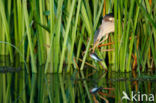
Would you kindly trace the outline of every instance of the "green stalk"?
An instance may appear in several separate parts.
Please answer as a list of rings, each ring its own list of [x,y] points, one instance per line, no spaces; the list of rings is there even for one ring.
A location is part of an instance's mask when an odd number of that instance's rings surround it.
[[[156,7],[154,5],[154,11],[155,11],[153,15],[153,17],[156,17]],[[155,42],[154,43],[156,44],[156,32],[155,32],[156,30],[154,31],[155,35],[154,36],[154,40]],[[156,4],[156,1],[153,3]],[[154,46],[156,49],[156,45]],[[156,20],[154,20],[155,21],[156,23]]]
[[[84,70],[83,69],[86,59],[89,49],[92,39],[92,36],[90,36],[89,42],[88,42],[85,54],[83,58],[82,64],[81,65],[80,70]]]
[[[156,51],[154,47],[154,43],[153,42],[155,41],[151,41],[151,47],[153,58],[155,66],[156,64],[156,53],[155,55]],[[153,34],[156,35],[156,32]]]
[[[94,4],[94,8],[93,12],[94,10],[93,14],[94,12],[93,16],[93,20],[96,21],[95,18],[96,20],[97,11],[98,5],[98,1],[100,0],[93,0],[93,2],[92,3]],[[105,0],[103,0],[103,1],[104,1]]]
[[[143,31],[140,31],[140,34],[145,34],[142,36],[143,35],[139,36],[143,38],[142,41],[141,43],[140,41],[141,45],[141,50],[137,51],[137,60],[138,58],[137,62],[138,68],[137,69],[140,76],[140,65],[143,65],[143,61],[144,53],[146,49],[147,44],[146,46],[146,44],[148,40],[148,38],[147,34],[148,34],[146,26],[147,24],[148,23],[144,24],[142,25],[144,26],[140,26],[143,28]]]
[[[146,5],[148,13],[151,13],[150,5],[149,4],[149,0],[145,0]],[[140,2],[139,1],[139,3],[140,3]]]
[[[39,39],[39,63],[40,65],[45,63],[45,59],[46,55],[45,52],[46,54],[45,49],[44,43],[45,45],[45,40],[44,36],[45,34],[45,30],[42,28],[38,27],[39,33],[39,37],[38,35]],[[44,9],[43,11],[44,7],[43,6],[44,2],[43,4],[44,1],[43,0],[39,0],[39,15],[36,14],[36,16],[37,16],[41,17],[37,19],[40,19],[40,23],[43,24],[45,24],[44,21],[43,13]]]
[[[72,35],[72,39],[71,50],[69,54],[69,60],[67,70],[68,73],[70,70],[71,62],[73,53],[74,45],[76,37],[76,31],[78,22],[79,14],[80,10],[81,0],[78,1],[78,6],[76,16],[75,24]]]
[[[130,23],[133,12],[133,8],[134,6],[135,0],[132,0],[131,3],[129,16],[127,26],[126,36],[124,42],[125,40],[124,45],[123,58],[124,63],[123,61],[124,64],[122,65],[124,66],[123,69],[125,68],[126,62],[126,60],[127,62],[126,57],[128,46],[129,35],[130,27],[131,23]],[[126,67],[127,67],[127,66],[126,65]],[[126,70],[124,70],[124,71],[125,71]]]
[[[100,6],[98,13],[95,14],[97,15],[94,21],[94,24],[93,31],[95,31],[97,27],[99,20],[99,19],[101,15],[101,13],[103,8],[104,0],[103,0]],[[101,22],[101,21],[100,20],[100,22]],[[94,36],[94,35],[93,34],[93,36]]]
[[[1,35],[0,36],[0,41],[5,41],[5,38],[4,29],[2,25],[1,23],[0,25],[1,30],[0,28]],[[0,55],[6,55],[5,50],[5,44],[0,44],[0,48],[1,52],[0,50]],[[2,24],[2,20],[0,16],[0,24],[1,22]]]
[[[27,58],[26,56],[26,61],[28,64],[30,60],[29,56],[30,58],[30,52],[29,45],[28,43],[26,54]]]
[[[19,41],[18,38],[17,39],[17,41],[16,41],[18,45],[20,45],[20,49],[22,56],[23,57],[20,56],[20,61],[23,62],[24,62],[23,58],[21,58],[24,57],[24,43],[23,39],[24,35],[24,19],[22,9],[21,5],[22,6],[21,0],[18,0],[17,3],[17,12],[18,16],[17,14],[18,20],[17,18],[18,22],[16,20],[16,17],[15,20],[16,23],[17,22],[17,24],[15,23],[17,25],[18,24],[18,28],[15,27],[15,30],[19,29],[18,30],[18,35],[14,34],[16,35],[17,38],[19,36]],[[19,44],[19,42],[18,41],[22,42],[23,43]]]
[[[123,34],[122,23],[123,25],[122,20],[122,16],[123,12],[122,14],[123,10],[123,0],[120,1],[120,6],[117,8],[120,9],[120,13],[119,11],[118,16],[120,19],[119,18],[120,21],[118,25],[118,31],[120,32],[119,35],[119,42],[120,40],[119,44],[118,48],[119,48],[118,52],[119,58],[118,57],[119,63],[119,68],[121,72],[123,68],[122,69],[120,63],[121,65],[122,52],[121,47],[123,36]],[[120,29],[119,30],[119,28],[120,28]],[[123,71],[124,71],[124,70],[123,69]]]
[[[50,28],[51,41],[50,45],[51,43],[50,48],[50,49],[49,53],[47,57],[45,68],[45,73],[47,73],[48,67],[49,64],[51,59],[53,60],[53,41],[54,35],[53,30],[54,26],[53,21],[54,23],[54,1],[50,0],[50,19],[51,17],[50,25],[51,23]],[[51,62],[52,64],[52,68],[53,66],[53,61]],[[52,72],[52,69],[49,71]]]
[[[49,32],[44,27],[45,31],[44,32],[46,36],[44,40],[45,40],[45,43],[46,45],[50,45],[50,28],[49,28],[49,21],[51,19],[49,15],[47,15],[48,16],[47,19],[46,18],[44,18],[44,22],[46,22],[43,24],[48,25],[48,26],[45,26],[46,28],[49,29]],[[50,0],[48,0],[47,2],[45,2],[45,10],[50,10],[50,5],[49,5]],[[47,54],[45,58],[45,64],[46,64],[46,58],[50,50],[49,50],[49,48],[45,47],[45,52],[46,52],[46,54]],[[50,12],[49,13],[50,13]],[[46,23],[46,24],[45,24]]]
[[[91,10],[89,4],[89,0],[84,0],[84,4],[86,8],[87,13],[89,21],[92,21],[92,15]]]
[[[62,11],[63,1],[65,0],[59,0],[58,3],[57,13],[57,17],[58,19],[56,25],[57,23],[56,30],[56,37],[54,38],[55,44],[54,42],[55,48],[55,59],[54,64],[55,62],[54,67],[55,65],[54,69],[54,72],[57,72],[58,68],[59,61],[60,57],[60,37],[61,31],[60,33],[62,24],[61,22],[62,20]]]
[[[134,40],[135,32],[137,24],[138,17],[140,8],[141,7],[137,6],[135,19],[134,22],[133,29],[132,38],[130,42],[130,46],[129,49],[130,47],[128,60],[127,67],[126,71],[129,72],[130,70],[130,65],[131,59],[132,55],[131,57],[133,48]],[[141,0],[138,1],[141,2]]]
[[[148,37],[144,37],[144,41],[148,41],[146,42],[141,43],[143,44],[142,48],[143,48],[140,54],[141,54],[140,60],[140,64],[137,64],[140,66],[141,63],[143,67],[143,70],[144,72],[147,57],[145,57],[149,55],[148,54],[147,47],[148,49],[150,44],[149,44],[151,41],[151,35],[145,35]],[[151,33],[150,28],[146,28],[150,26],[149,23],[151,23],[151,24],[154,29],[155,32],[156,24],[154,20],[153,21],[153,16],[146,11],[142,4],[137,2],[140,8],[143,12],[145,14],[146,18],[145,21],[146,19],[146,25],[145,25],[144,29],[145,27],[144,31],[147,29],[146,33],[148,34],[150,31]],[[150,13],[150,10],[148,6],[148,3],[147,5],[148,10]],[[146,55],[144,56],[144,60],[143,62],[143,57],[141,56]],[[146,27],[147,24],[149,26]],[[145,50],[145,54],[144,52]]]
[[[149,0],[145,0],[147,10],[149,14],[151,14],[150,3],[149,5]],[[150,62],[151,58],[148,58],[147,62],[148,66],[149,69],[150,67]],[[147,54],[149,54],[151,49],[149,47],[149,53]],[[151,16],[152,18],[152,15]]]
[[[66,45],[68,37],[69,31],[70,26],[73,13],[75,4],[76,2],[76,0],[73,0],[71,8],[71,13],[70,11],[69,17],[67,22],[67,26],[64,39],[62,52],[61,56],[60,60],[61,58],[60,62],[59,73],[62,73],[63,65],[64,57],[65,55]]]
[[[4,5],[2,1],[3,0],[0,0],[0,12],[1,16],[4,29],[6,35],[4,36],[6,36],[6,40],[10,43],[11,43],[11,39],[10,35],[9,24],[7,21],[6,14],[5,15]],[[12,49],[9,45],[8,48],[10,55],[10,59],[12,63],[13,61],[13,54]]]
[[[34,48],[32,42],[31,34],[29,26],[29,21],[27,7],[27,2],[25,1],[23,1],[23,10],[25,22],[26,26],[27,32],[28,41],[30,49],[31,61],[32,68],[32,72],[35,73],[37,72],[36,63],[36,62],[33,51]]]
[[[117,23],[118,32],[118,41],[120,41],[122,32],[122,26],[121,28],[122,24],[121,18],[122,20],[121,15],[121,8],[120,10],[121,6],[121,2],[120,0],[118,7],[118,16],[117,14],[118,18],[118,22],[117,20],[118,24]],[[119,51],[118,50],[118,52],[119,52]]]
[[[120,54],[120,65],[121,71],[124,71],[125,67],[125,65],[124,61],[125,63],[123,54],[124,52],[124,43],[126,35],[127,23],[127,12],[128,0],[125,0],[125,11],[124,15],[125,13],[124,22],[124,26],[122,38],[120,44],[120,50],[121,48],[120,52],[121,56]]]
[[[91,35],[93,31],[92,30],[92,24],[93,23],[89,22],[89,19],[87,15],[86,10],[82,1],[82,7],[81,11],[82,15],[83,18],[82,18],[85,24],[87,30],[90,38],[89,37],[89,41],[87,45],[85,54],[83,58],[82,64],[81,65],[80,70],[84,70],[83,69],[85,62],[89,49],[92,39],[93,36]]]
[[[19,36],[18,32],[18,28],[17,15],[16,4],[17,6],[16,0],[14,0],[14,10],[13,8],[14,16],[14,32],[15,44],[16,48],[17,47],[20,40],[19,41],[19,37],[18,34]]]
[[[92,24],[92,23],[89,19],[84,5],[82,1],[81,11],[82,15],[82,20],[84,21],[88,34],[91,35],[92,33],[92,27],[93,29]]]
[[[105,13],[108,14],[109,13],[109,9],[111,5],[112,2],[110,0],[106,0],[105,4],[106,2],[106,6],[105,10],[106,8]]]
[[[78,38],[80,38],[78,43],[78,47],[76,57],[76,61],[78,61],[80,54],[83,41],[83,35],[80,34],[84,34],[85,30],[85,25],[83,23],[82,28],[81,32],[82,30],[82,32],[77,35],[81,36]]]
[[[8,17],[8,21],[10,22],[11,9],[12,0],[9,0],[7,3],[7,7],[8,13],[7,11],[8,15],[7,13]]]
[[[120,11],[121,10],[116,8],[118,8],[118,6],[117,2],[118,4],[117,0],[115,0],[114,4],[114,8],[115,20],[115,34],[114,32],[115,36],[115,71],[118,71],[119,68],[118,63],[119,65],[118,60],[118,36],[119,38],[117,31],[118,33],[118,28],[117,23],[118,25],[117,21],[118,23],[117,18],[117,9],[119,13]],[[118,19],[120,19],[119,17]],[[119,27],[119,29],[120,29],[120,28]]]
[[[145,46],[146,48],[144,54],[144,60],[141,61],[143,61],[142,66],[143,67],[142,70],[144,73],[145,69],[146,65],[145,65],[147,62],[148,55],[151,42],[152,38],[152,34],[150,34],[150,25],[148,23],[150,22],[147,22],[146,26],[147,24],[147,32],[146,33],[148,34],[148,38]]]
[[[151,13],[150,15],[147,11],[146,13],[146,10],[143,6],[143,5],[137,2],[140,7],[140,8],[143,12],[144,14],[148,19],[148,20],[156,30],[156,24],[154,20],[153,21],[153,17]]]

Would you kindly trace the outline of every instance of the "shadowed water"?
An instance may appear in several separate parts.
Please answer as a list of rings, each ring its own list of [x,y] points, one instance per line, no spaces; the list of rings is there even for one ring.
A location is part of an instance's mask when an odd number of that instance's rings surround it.
[[[148,94],[146,95],[148,96],[143,98],[145,103],[147,102],[146,99],[147,99],[149,103],[149,98],[152,99],[149,94],[153,94],[155,97],[156,91],[156,81],[155,77],[151,78],[152,73],[150,73],[142,74],[145,76],[138,77],[137,73],[133,72],[129,73],[120,73],[99,71],[98,72],[94,70],[87,68],[85,72],[80,72],[76,70],[75,71],[70,73],[54,74],[49,74],[45,75],[44,72],[44,66],[38,68],[39,72],[38,74],[27,74],[25,69],[21,69],[21,71],[15,72],[8,72],[10,71],[0,73],[0,78],[1,82],[0,89],[0,103],[35,103],[109,103],[120,103],[133,102],[140,97],[141,99],[141,94]],[[124,96],[123,92],[125,92],[131,100],[123,99],[122,101],[122,97]],[[136,94],[135,99],[131,99],[132,92]],[[101,89],[93,93],[90,91],[94,90],[100,87]]]

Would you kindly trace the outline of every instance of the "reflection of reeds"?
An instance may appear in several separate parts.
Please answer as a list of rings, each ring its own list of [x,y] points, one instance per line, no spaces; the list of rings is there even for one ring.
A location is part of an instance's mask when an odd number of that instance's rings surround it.
[[[69,103],[91,103],[95,102],[95,101],[100,103],[103,101],[115,102],[117,103],[129,101],[125,100],[121,100],[122,96],[123,96],[122,92],[124,91],[129,95],[127,96],[131,96],[131,92],[133,91],[137,93],[138,92],[145,94],[151,94],[155,93],[155,83],[148,78],[141,80],[142,79],[138,79],[137,75],[134,72],[133,76],[129,73],[110,73],[107,75],[106,73],[98,72],[94,73],[94,75],[93,75],[89,73],[85,72],[85,75],[82,71],[80,72],[75,71],[77,72],[72,73],[72,75],[66,73],[58,74],[49,74],[45,75],[44,72],[44,66],[39,68],[39,73],[30,75],[25,73],[25,71],[21,71],[17,73],[13,74],[10,73],[6,74],[2,74],[1,73],[0,78],[2,85],[0,85],[0,100],[2,103],[15,102],[20,102],[25,103],[29,102],[31,103],[35,102],[40,103],[38,102],[47,103],[51,103],[55,102],[60,103],[64,102]],[[95,87],[95,86],[103,88],[94,94],[89,92],[91,89]],[[109,79],[114,79],[112,78],[116,79],[113,81],[109,81]],[[130,78],[127,80],[123,80],[125,78]],[[132,78],[137,79],[135,80],[132,79]],[[123,78],[121,81],[120,78]],[[131,79],[134,80],[132,82]]]
[[[132,0],[131,1],[125,0],[116,1],[112,2],[108,0],[92,0],[91,2],[88,0],[53,0],[41,1],[43,0],[29,2],[31,1],[13,0],[12,2],[8,0],[7,1],[1,0],[0,3],[0,26],[1,30],[0,41],[0,50],[0,55],[10,55],[10,61],[14,63],[14,58],[19,58],[13,55],[18,53],[13,47],[8,44],[10,44],[19,49],[20,53],[19,61],[20,62],[26,61],[32,65],[31,71],[34,73],[38,72],[37,65],[45,64],[45,73],[50,73],[54,72],[61,73],[64,71],[71,72],[71,66],[74,62],[73,58],[81,58],[82,62],[80,66],[80,70],[83,70],[86,63],[86,60],[90,59],[88,55],[92,47],[94,34],[99,27],[101,23],[100,17],[105,16],[106,14],[114,12],[114,16],[115,24],[113,27],[115,27],[115,32],[110,35],[108,40],[104,41],[104,44],[99,45],[96,51],[97,55],[101,58],[107,60],[107,62],[103,61],[102,64],[107,68],[106,62],[108,65],[113,63],[116,67],[111,70],[115,71],[126,72],[130,72],[132,67],[139,72],[146,71],[146,67],[153,68],[156,64],[156,46],[153,44],[156,44],[156,21],[154,17],[156,16],[156,9],[154,6],[156,2],[155,0],[147,0],[143,1],[139,0],[138,1]],[[85,53],[82,57],[81,55],[85,50]],[[67,64],[67,68],[64,67],[64,64]],[[93,65],[95,64],[93,59],[92,61]],[[97,68],[102,68],[101,66],[97,66]],[[48,48],[44,45],[51,46]],[[111,45],[104,45],[106,44],[113,44]],[[112,9],[114,5],[114,10]],[[4,42],[8,43],[6,45]]]

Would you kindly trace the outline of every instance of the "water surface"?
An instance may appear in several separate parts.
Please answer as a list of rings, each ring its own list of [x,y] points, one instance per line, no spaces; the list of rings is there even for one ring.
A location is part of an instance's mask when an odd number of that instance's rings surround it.
[[[44,66],[42,66],[38,68],[40,70],[38,74],[27,74],[25,69],[16,72],[14,71],[8,72],[10,71],[1,72],[0,75],[1,84],[0,87],[0,102],[3,103],[38,103],[99,103],[108,103],[106,102],[113,103],[121,103],[132,102],[132,100],[121,99],[124,96],[123,91],[128,95],[130,99],[131,99],[132,92],[137,94],[136,98],[138,102],[138,96],[141,96],[141,94],[147,94],[147,98],[145,97],[143,98],[145,103],[147,103],[146,99],[147,99],[149,103],[149,95],[152,94],[155,96],[156,92],[156,79],[148,77],[148,75],[150,76],[154,74],[150,73],[145,73],[141,75],[145,75],[140,77],[139,77],[137,73],[133,72],[127,73],[120,73],[112,72],[108,71],[107,73],[103,71],[96,71],[89,68],[82,72],[80,72],[76,70],[75,71],[70,73],[54,74],[49,74],[45,75],[44,72]],[[90,91],[94,88],[99,88],[99,87],[103,88],[95,93],[91,93]]]

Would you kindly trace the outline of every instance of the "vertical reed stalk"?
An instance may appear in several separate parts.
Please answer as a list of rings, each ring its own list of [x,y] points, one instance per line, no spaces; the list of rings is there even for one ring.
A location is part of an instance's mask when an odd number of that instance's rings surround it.
[[[31,34],[29,26],[29,21],[27,7],[27,2],[25,1],[23,1],[23,9],[24,17],[26,26],[28,41],[30,49],[31,61],[32,68],[32,72],[35,73],[37,72],[36,63],[36,61],[33,50],[34,50],[33,44],[32,41]]]
[[[124,42],[124,46],[123,50],[124,48],[123,55],[123,59],[124,63],[123,61],[124,65],[123,63],[123,69],[121,70],[125,71],[125,67],[127,67],[126,64],[127,58],[126,60],[127,54],[128,44],[130,29],[131,23],[132,13],[133,15],[133,10],[135,2],[136,1],[132,0],[130,4],[131,4],[130,9],[128,21],[127,25],[127,29],[126,34],[124,40],[123,44]]]
[[[45,61],[46,53],[44,43],[45,45],[45,40],[44,35],[46,35],[45,30],[42,29],[44,28],[38,28],[39,32],[39,37],[38,35],[39,39],[39,44],[38,42],[39,50],[39,63],[40,65],[45,63]],[[36,13],[36,17],[37,16],[41,17],[39,19],[41,24],[45,24],[44,21],[45,21],[44,18],[43,14],[44,8],[44,1],[43,0],[39,0],[39,14],[37,15]]]
[[[54,67],[55,65],[54,69],[54,72],[57,72],[58,70],[59,61],[60,57],[60,45],[61,47],[60,40],[61,33],[62,19],[62,9],[64,8],[62,8],[64,0],[59,0],[58,2],[57,13],[56,17],[58,18],[56,24],[57,25],[56,28],[56,37],[54,38],[55,40],[55,44],[54,42],[55,48],[55,57],[54,64],[55,62]]]
[[[89,19],[87,15],[86,10],[82,1],[82,6],[81,11],[83,18],[82,18],[84,22],[89,35],[89,43],[88,41],[87,45],[84,57],[83,58],[82,64],[81,65],[80,70],[84,70],[83,69],[86,59],[89,49],[92,39],[93,36],[91,34],[93,33],[92,28],[92,24],[93,23],[89,22]]]
[[[79,15],[80,9],[81,0],[78,1],[78,6],[77,10],[75,23],[72,35],[72,39],[71,50],[69,54],[69,60],[67,70],[68,73],[70,70],[71,62],[73,53],[74,45],[76,37],[76,30],[78,22]]]
[[[16,8],[17,10],[16,4],[17,6],[17,0],[14,0],[13,2],[14,6],[13,4],[14,9],[13,7],[14,16],[13,14],[14,18],[14,34],[15,44],[16,48],[19,44],[19,40],[20,41],[19,39],[18,28],[18,23],[17,19],[18,20],[17,16],[17,12]]]
[[[132,55],[131,57],[132,53],[134,41],[134,38],[137,24],[138,17],[140,8],[141,7],[137,6],[136,11],[136,13],[134,21],[133,30],[132,37],[130,38],[132,38],[130,42],[130,46],[129,49],[130,47],[128,60],[127,67],[126,71],[129,72],[130,70],[130,65],[131,59]],[[139,4],[141,1],[142,0],[139,0]]]
[[[124,43],[126,35],[127,23],[127,17],[128,13],[127,15],[128,11],[127,9],[128,7],[128,0],[125,0],[124,5],[125,5],[125,9],[124,12],[125,10],[124,15],[124,25],[122,38],[120,42],[120,69],[123,73],[125,69],[125,65],[124,61],[125,63],[124,59],[125,60],[123,55],[124,51],[124,47],[125,43],[124,45],[125,41]]]
[[[71,23],[72,16],[74,11],[74,7],[76,2],[76,0],[73,0],[72,2],[71,11],[69,15],[69,17],[67,23],[67,27],[65,33],[64,42],[63,43],[63,47],[61,55],[60,62],[59,73],[61,73],[62,72],[64,59],[66,47],[67,40],[68,38],[69,30]]]
[[[53,43],[54,33],[53,29],[54,31],[54,1],[50,0],[50,17],[51,19],[50,24],[51,22],[50,29],[51,41],[50,46],[50,50],[47,57],[45,68],[45,73],[47,73],[48,67],[50,66],[48,66],[50,62],[50,60],[52,60],[51,64],[52,62],[52,67],[53,69]],[[54,71],[53,70],[51,68],[50,72]]]
[[[118,4],[117,0],[115,0],[114,4],[114,8],[115,20],[115,71],[118,71],[119,68],[118,63],[119,65],[118,60],[118,38],[119,40],[118,36],[119,38],[117,31],[118,33],[118,28],[117,23],[118,25],[117,21],[118,23],[117,18],[117,10],[120,14],[120,9],[118,9]],[[119,17],[118,19],[120,19]]]
[[[3,25],[6,38],[7,42],[11,43],[10,31],[9,28],[10,30],[9,26],[9,22],[7,20],[5,11],[4,4],[2,1],[3,0],[0,0],[0,12],[2,20]],[[8,48],[10,55],[10,59],[12,63],[13,61],[13,52],[11,47],[9,45]]]
[[[0,25],[1,30],[0,28],[1,35],[0,36],[0,41],[5,41],[5,38],[4,29],[2,25],[1,23]],[[6,55],[5,50],[5,44],[0,44],[0,48],[1,52],[0,50],[0,55]],[[0,15],[0,24],[1,22],[2,24],[2,19]]]
[[[80,37],[78,44],[77,50],[76,59],[78,61],[80,54],[83,40],[83,35],[80,34],[84,34],[85,30],[85,25],[83,23],[82,28],[81,32],[82,31],[83,32],[79,33],[79,39]]]
[[[15,34],[17,38],[17,40],[16,43],[17,41],[16,45],[17,47],[20,46],[20,51],[22,55],[21,57],[20,55],[20,61],[23,62],[24,62],[23,56],[24,57],[25,57],[24,54],[25,53],[24,50],[24,18],[22,10],[23,9],[22,6],[21,0],[18,0],[17,3],[17,15],[15,15],[15,20],[14,18],[15,22],[15,27],[16,29],[15,30],[18,30],[18,33],[17,32],[17,31],[14,32],[17,33],[17,34]],[[14,9],[16,9],[15,7]],[[16,27],[17,25],[17,28]]]

